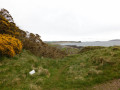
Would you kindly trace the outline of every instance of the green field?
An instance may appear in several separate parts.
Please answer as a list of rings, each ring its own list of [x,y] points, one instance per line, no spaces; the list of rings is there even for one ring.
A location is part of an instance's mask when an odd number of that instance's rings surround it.
[[[79,53],[67,56],[61,59],[54,59],[41,57],[37,57],[30,53],[29,51],[23,50],[21,54],[14,56],[16,57],[10,58],[4,57],[0,57],[0,90],[85,90],[89,90],[93,87],[98,84],[107,82],[107,81],[120,78],[120,48],[119,46],[115,46],[113,47],[98,48],[92,49],[90,48],[86,50],[80,51]],[[29,72],[34,69],[36,73],[32,75],[29,75]]]

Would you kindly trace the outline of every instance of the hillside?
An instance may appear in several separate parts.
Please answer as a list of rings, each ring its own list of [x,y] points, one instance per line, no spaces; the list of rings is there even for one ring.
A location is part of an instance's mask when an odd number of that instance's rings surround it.
[[[92,49],[89,47],[90,50],[84,50],[78,54],[68,56],[62,59],[53,59],[41,57],[37,57],[33,55],[33,54],[26,50],[23,50],[22,53],[11,58],[4,57],[0,57],[0,89],[3,90],[13,90],[11,89],[18,90],[67,90],[73,90],[77,89],[84,90],[88,90],[97,85],[101,83],[104,83],[111,80],[120,78],[120,48],[119,46],[116,46],[112,47],[98,48]],[[34,69],[36,73],[32,75],[29,75],[29,72]],[[116,90],[119,88],[118,86]]]

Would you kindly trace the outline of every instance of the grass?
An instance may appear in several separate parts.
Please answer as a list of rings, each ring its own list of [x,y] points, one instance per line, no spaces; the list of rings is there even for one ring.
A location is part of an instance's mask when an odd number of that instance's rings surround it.
[[[115,79],[120,78],[120,47],[118,46],[113,46],[115,47],[96,48],[98,49],[87,50],[81,53],[73,55],[68,56],[62,59],[58,59],[42,58],[37,57],[33,55],[28,51],[24,50],[23,51],[20,55],[16,55],[15,57],[11,58],[4,57],[0,57],[0,89],[3,90],[13,90],[11,89],[18,90],[66,90],[76,90],[80,89],[81,90],[85,90],[90,88],[98,84],[102,83]],[[29,75],[29,72],[34,69],[36,72],[36,73],[32,75]]]

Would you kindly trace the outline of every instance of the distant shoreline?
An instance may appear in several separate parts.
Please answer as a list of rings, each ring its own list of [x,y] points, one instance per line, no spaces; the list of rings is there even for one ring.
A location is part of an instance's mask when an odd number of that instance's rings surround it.
[[[81,41],[44,41],[44,42],[53,44],[57,44],[68,43],[81,43]]]

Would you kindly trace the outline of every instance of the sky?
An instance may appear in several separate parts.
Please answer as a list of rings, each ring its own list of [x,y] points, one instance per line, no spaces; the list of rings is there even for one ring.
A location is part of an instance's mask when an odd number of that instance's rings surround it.
[[[31,32],[35,34],[39,34],[40,35],[42,40],[45,41],[105,41],[113,39],[120,39],[120,0],[0,0],[0,9],[4,8],[8,10],[12,16],[17,26],[26,31]]]

